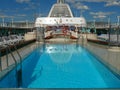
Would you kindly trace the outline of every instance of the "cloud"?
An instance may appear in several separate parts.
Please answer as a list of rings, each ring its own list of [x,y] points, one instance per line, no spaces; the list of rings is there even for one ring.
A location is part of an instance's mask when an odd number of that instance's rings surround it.
[[[88,10],[90,8],[86,5],[85,5],[78,0],[66,0],[66,2],[71,4],[74,8],[82,10]]]
[[[75,3],[76,0],[66,0],[67,3]]]
[[[24,14],[17,14],[14,16],[21,17],[26,17],[28,15]]]
[[[113,12],[104,12],[98,11],[100,12],[90,12],[91,15],[110,15],[115,13]]]
[[[86,5],[81,4],[83,3],[77,2],[79,3],[75,3],[74,6],[76,9],[84,10],[88,10],[90,8]]]
[[[40,3],[38,3],[30,2],[29,5],[30,9],[35,9],[39,7],[40,5]]]
[[[103,6],[120,6],[120,0],[66,0],[67,3],[75,4],[73,3],[78,2],[94,2],[99,3],[104,2],[106,4]]]
[[[105,2],[105,0],[79,0],[77,1],[88,2],[99,2],[97,3],[101,2]]]
[[[29,3],[31,1],[29,0],[16,0],[17,3]]]
[[[104,19],[105,18],[115,13],[116,12],[90,12],[90,13],[93,17],[94,18]]]
[[[0,14],[0,18],[7,18],[10,17],[4,14]]]
[[[105,6],[120,6],[120,1],[107,1],[107,2]]]
[[[17,3],[22,3],[20,4],[26,3],[27,4],[24,8],[23,10],[28,10],[35,9],[39,7],[40,7],[40,3],[35,2],[31,0],[16,0]]]
[[[97,3],[102,2],[106,2],[106,0],[67,0],[65,1],[69,3],[82,2],[99,2]]]
[[[93,16],[93,18],[97,18],[102,19],[106,18],[108,16],[103,15],[99,15],[97,16]]]
[[[120,0],[79,0],[77,1],[90,2],[96,2],[100,3],[101,2],[105,2],[105,6],[120,6]]]

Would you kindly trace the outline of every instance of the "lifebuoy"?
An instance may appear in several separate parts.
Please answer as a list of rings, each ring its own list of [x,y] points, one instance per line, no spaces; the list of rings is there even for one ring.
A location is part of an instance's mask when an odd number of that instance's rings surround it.
[[[63,34],[67,35],[65,34],[67,34],[67,30],[63,29]]]

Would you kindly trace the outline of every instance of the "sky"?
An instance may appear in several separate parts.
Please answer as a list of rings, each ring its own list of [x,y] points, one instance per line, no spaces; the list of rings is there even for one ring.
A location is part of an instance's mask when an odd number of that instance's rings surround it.
[[[57,2],[57,0],[0,0],[0,21],[1,23],[3,19],[2,18],[4,17],[5,22],[12,21],[10,20],[19,21],[34,21],[36,16],[46,17],[48,15],[51,8],[53,4]],[[112,22],[117,22],[120,17],[120,0],[65,0],[65,3],[69,4],[70,7],[75,17],[80,17],[82,15],[86,20],[87,21],[106,21],[106,23],[109,19]]]

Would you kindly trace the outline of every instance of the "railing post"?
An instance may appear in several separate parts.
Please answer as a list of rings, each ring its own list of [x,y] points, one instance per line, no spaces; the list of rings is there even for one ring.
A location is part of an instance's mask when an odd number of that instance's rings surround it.
[[[117,40],[116,44],[118,47],[118,37],[119,39],[118,32],[119,34],[118,30],[118,26],[119,27],[118,25],[116,29],[117,31]]]
[[[120,29],[118,24],[117,35],[117,46],[119,46],[119,32],[120,34],[119,29]]]
[[[108,39],[108,45],[110,48],[110,38],[111,28],[111,24],[109,25],[108,34],[109,38]]]
[[[42,38],[44,43],[45,43],[45,38],[44,40],[45,36],[45,29],[46,28],[42,27],[42,36],[43,34]]]
[[[6,46],[6,56],[7,68],[9,66],[8,59],[8,48]]]
[[[0,50],[0,71],[2,71],[2,67],[1,60],[1,48]]]

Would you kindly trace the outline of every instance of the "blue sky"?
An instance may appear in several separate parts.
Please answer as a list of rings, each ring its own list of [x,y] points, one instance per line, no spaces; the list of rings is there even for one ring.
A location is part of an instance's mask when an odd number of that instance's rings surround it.
[[[57,0],[0,0],[0,22],[2,21],[2,17],[4,17],[6,22],[11,20],[13,17],[14,21],[26,21],[24,20],[33,21],[35,17],[36,16],[47,16],[49,12],[49,11],[53,4],[57,2]],[[80,16],[80,12],[82,11],[82,15],[86,18],[87,21],[94,21],[92,20],[101,21],[107,21],[109,17],[110,18],[112,22],[117,22],[117,16],[120,16],[120,0],[65,0],[66,3],[70,5],[71,9],[75,16],[79,17]]]

